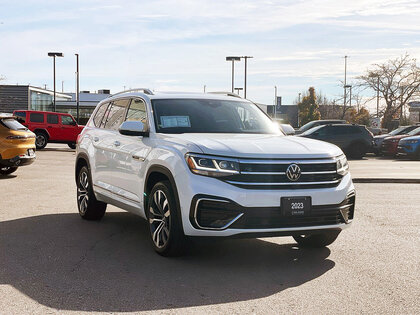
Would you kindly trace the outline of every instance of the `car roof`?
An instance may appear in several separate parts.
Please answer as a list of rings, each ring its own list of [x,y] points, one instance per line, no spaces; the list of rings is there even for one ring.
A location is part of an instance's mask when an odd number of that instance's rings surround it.
[[[71,116],[71,114],[67,113],[56,112],[44,111],[28,110],[16,110],[13,112],[25,112],[36,113],[45,114],[49,114],[64,115]]]
[[[158,99],[206,99],[236,101],[244,101],[248,102],[248,100],[242,98],[237,96],[229,95],[227,94],[232,94],[228,92],[206,93],[182,92],[153,92],[153,94],[146,93],[140,92],[124,92],[124,91],[113,95],[101,101],[101,103],[114,100],[114,99],[130,97],[139,97],[151,100]]]

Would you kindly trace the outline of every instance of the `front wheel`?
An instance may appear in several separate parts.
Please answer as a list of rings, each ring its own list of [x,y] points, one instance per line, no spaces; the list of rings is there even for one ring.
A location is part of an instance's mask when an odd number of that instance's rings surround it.
[[[163,256],[179,256],[184,252],[186,239],[183,232],[181,220],[179,216],[180,213],[176,203],[174,193],[171,185],[169,181],[160,181],[153,187],[148,200],[147,214],[150,230],[150,235],[153,247],[157,253]]]
[[[16,171],[18,167],[2,166],[0,166],[0,174],[3,175],[7,175],[11,174]]]
[[[74,143],[68,143],[68,147],[71,149],[76,149],[76,144]]]
[[[79,213],[82,218],[88,220],[100,220],[104,216],[106,209],[107,204],[97,200],[94,194],[92,187],[92,182],[90,177],[90,173],[87,167],[85,166],[80,169],[78,176],[77,185],[77,201]]]
[[[331,231],[329,232],[325,232],[317,234],[303,235],[293,236],[293,237],[300,247],[311,247],[318,248],[327,246],[333,243],[337,238],[341,231]]]

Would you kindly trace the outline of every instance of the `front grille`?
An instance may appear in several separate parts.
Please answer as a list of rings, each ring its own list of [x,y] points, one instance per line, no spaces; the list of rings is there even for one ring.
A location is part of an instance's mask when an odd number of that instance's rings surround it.
[[[337,172],[335,159],[329,158],[328,159],[296,160],[250,160],[244,159],[240,160],[240,173],[223,178],[224,181],[235,186],[248,189],[298,189],[327,188],[337,186],[342,178]],[[290,180],[286,174],[288,168],[291,164],[295,164],[299,166],[301,174],[298,180],[294,181]]]
[[[283,215],[280,207],[276,208],[246,208],[244,215],[231,225],[230,228],[243,229],[257,229],[306,227],[317,226],[334,225],[343,223],[347,223],[353,219],[354,211],[355,196],[353,195],[347,198],[343,203],[335,205],[331,205],[313,206],[309,214],[301,217],[285,216]]]

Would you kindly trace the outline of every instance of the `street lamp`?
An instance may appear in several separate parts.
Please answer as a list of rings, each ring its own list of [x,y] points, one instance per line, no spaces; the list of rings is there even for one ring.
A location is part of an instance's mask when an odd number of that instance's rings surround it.
[[[56,110],[56,79],[55,62],[55,58],[58,57],[64,57],[63,53],[59,52],[50,52],[49,51],[48,56],[53,57],[53,76],[54,94],[53,109],[54,113]]]
[[[244,90],[242,89],[244,88],[235,88],[233,89],[237,92],[235,93],[239,95],[240,91]]]
[[[250,56],[242,56],[241,59],[242,57],[245,61],[245,72],[244,76],[245,74],[244,83],[244,97],[246,100],[247,94],[247,60],[254,57]]]
[[[241,57],[233,56],[228,56],[227,58],[226,56],[226,61],[232,61],[232,88],[231,92],[233,93],[234,91],[234,62],[236,61],[240,61]]]
[[[350,108],[352,105],[351,106],[352,96],[352,85],[345,85],[344,87],[345,89],[348,88],[350,89],[350,98],[349,96],[350,104]],[[359,112],[359,109],[358,110]]]
[[[76,86],[77,84],[76,91],[76,108],[77,114],[76,119],[77,117],[77,122],[79,125],[79,54],[76,53],[75,55],[76,57]]]

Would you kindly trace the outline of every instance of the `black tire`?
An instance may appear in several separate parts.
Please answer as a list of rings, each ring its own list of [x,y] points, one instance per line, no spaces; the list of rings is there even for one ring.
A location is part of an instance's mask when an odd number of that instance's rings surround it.
[[[181,218],[180,217],[180,212],[175,201],[175,196],[170,182],[165,180],[155,184],[151,191],[148,199],[146,212],[150,231],[150,240],[155,251],[162,256],[177,256],[181,255],[185,252],[186,238],[183,231]]]
[[[91,177],[88,168],[85,166],[80,169],[77,179],[77,203],[80,216],[84,219],[89,220],[100,220],[104,216],[106,209],[107,204],[99,201],[96,198],[93,191]]]
[[[68,146],[70,149],[76,149],[76,144],[74,143],[69,143]]]
[[[363,143],[357,142],[352,144],[351,144],[348,151],[349,151],[349,155],[350,157],[355,159],[359,159],[363,158],[366,153],[366,147]]]
[[[39,131],[34,133],[36,134],[36,140],[35,142],[36,148],[38,150],[44,149],[48,142],[48,136],[45,132]]]
[[[7,175],[11,174],[17,170],[18,168],[18,167],[2,166],[0,166],[0,174],[3,175]]]
[[[333,243],[337,238],[341,231],[330,231],[328,232],[324,232],[319,234],[303,235],[293,236],[293,237],[300,247],[304,247],[319,248],[327,246]]]

